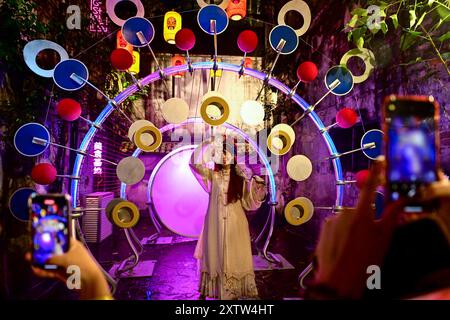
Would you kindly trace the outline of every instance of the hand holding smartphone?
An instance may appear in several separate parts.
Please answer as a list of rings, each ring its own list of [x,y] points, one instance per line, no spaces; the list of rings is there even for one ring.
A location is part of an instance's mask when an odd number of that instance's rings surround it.
[[[387,189],[387,202],[395,201],[404,198],[411,200],[405,211],[421,212],[428,210],[424,205],[415,200],[419,195],[420,188],[438,180],[439,161],[438,157],[439,143],[439,106],[433,97],[409,96],[402,97],[393,95],[386,98],[383,105],[383,112],[385,140],[385,151],[387,167],[386,173]]]
[[[38,267],[46,269],[56,269],[56,267],[51,265],[46,265],[46,261],[54,255],[58,255],[66,253],[69,249],[70,243],[70,212],[70,196],[61,194],[39,194],[33,193],[29,199],[30,222],[32,242],[32,264]]]

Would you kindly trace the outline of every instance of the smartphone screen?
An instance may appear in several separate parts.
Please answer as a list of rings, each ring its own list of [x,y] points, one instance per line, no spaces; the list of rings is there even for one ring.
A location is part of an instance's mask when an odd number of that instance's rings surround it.
[[[433,101],[435,100],[406,98],[396,99],[391,98],[391,101],[385,104],[385,122],[387,138],[386,153],[387,167],[388,193],[390,197],[389,201],[394,201],[404,197],[414,199],[417,195],[420,186],[431,183],[437,180],[437,109]],[[413,210],[417,206],[413,206],[409,209]],[[420,210],[420,205],[416,209]]]
[[[32,257],[34,265],[46,268],[52,268],[51,264],[46,266],[45,262],[54,255],[62,254],[68,251],[70,240],[69,215],[69,197],[65,195],[58,195],[46,194],[40,195],[35,193],[30,196],[29,203],[32,241]]]

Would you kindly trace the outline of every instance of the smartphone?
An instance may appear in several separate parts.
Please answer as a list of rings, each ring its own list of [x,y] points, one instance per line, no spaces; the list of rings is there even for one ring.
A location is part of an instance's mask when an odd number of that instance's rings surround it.
[[[63,254],[69,250],[71,233],[70,204],[70,196],[63,194],[41,194],[33,193],[30,197],[28,201],[30,216],[30,220],[32,247],[32,261],[33,265],[46,269],[55,269],[55,266],[46,264],[46,261],[54,255]]]
[[[438,179],[439,160],[438,156],[439,144],[439,105],[432,96],[399,96],[391,95],[385,99],[383,106],[383,117],[386,161],[387,165],[386,175],[387,185],[387,201],[393,201],[403,198],[409,199],[411,204],[404,211],[420,212],[425,209],[423,205],[416,201],[420,187],[432,183]]]

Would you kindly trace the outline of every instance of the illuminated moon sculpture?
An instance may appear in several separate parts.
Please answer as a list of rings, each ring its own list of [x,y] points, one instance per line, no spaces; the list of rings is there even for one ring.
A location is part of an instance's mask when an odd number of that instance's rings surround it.
[[[188,237],[199,237],[208,206],[209,200],[209,195],[201,186],[189,168],[189,164],[193,153],[197,146],[193,145],[189,145],[176,149],[164,157],[156,166],[153,170],[148,185],[148,197],[156,213],[161,221],[168,229],[177,234]],[[179,187],[181,180],[183,183],[183,188]]]

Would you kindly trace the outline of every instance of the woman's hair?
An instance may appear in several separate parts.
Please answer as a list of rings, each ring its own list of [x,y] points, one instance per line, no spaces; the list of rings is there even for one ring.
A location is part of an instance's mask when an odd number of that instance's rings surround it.
[[[227,204],[233,203],[241,199],[242,195],[244,179],[236,173],[236,165],[237,164],[234,163],[230,164],[230,178],[228,190],[227,195]],[[215,164],[215,171],[219,171],[223,170],[223,165],[219,164]]]

